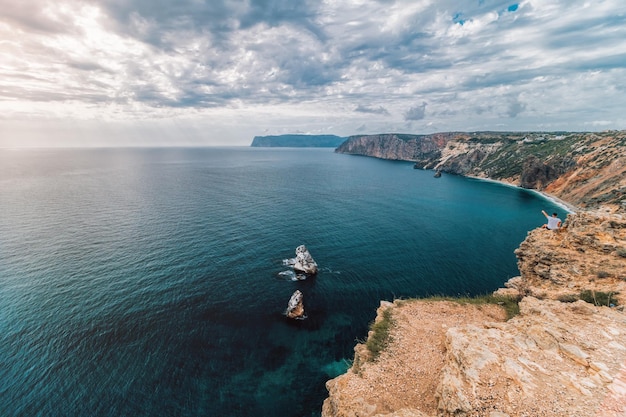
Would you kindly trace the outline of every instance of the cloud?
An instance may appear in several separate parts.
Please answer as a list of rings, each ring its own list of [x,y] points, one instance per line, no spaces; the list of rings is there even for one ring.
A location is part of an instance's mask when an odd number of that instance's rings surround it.
[[[425,116],[425,112],[427,104],[428,103],[424,102],[421,105],[410,108],[409,110],[404,113],[404,120],[409,121],[422,120]]]
[[[515,118],[516,117],[526,109],[526,104],[520,101],[519,98],[512,98],[510,99],[509,99],[507,111],[507,116],[511,118]]]
[[[356,112],[375,114],[386,115],[390,115],[389,111],[383,107],[382,106],[376,107],[371,107],[363,105],[358,105],[355,109]]]
[[[0,0],[0,112],[4,121],[8,117],[33,120],[44,116],[86,120],[152,120],[170,117],[225,123],[245,114],[252,127],[273,130],[272,125],[347,135],[365,125],[370,133],[380,129],[459,129],[504,127],[511,130],[553,126],[561,130],[581,130],[597,121],[613,121],[609,128],[623,128],[626,121],[620,110],[626,107],[623,83],[626,72],[626,3],[620,0],[587,1],[569,0],[504,2],[493,0],[476,2],[392,0],[364,2],[333,2],[274,0],[227,1],[165,0],[156,5],[150,0]],[[234,137],[239,126],[231,125]]]
[[[0,20],[9,24],[14,28],[18,29],[27,33],[52,34],[66,33],[70,32],[74,29],[71,25],[67,25],[67,17],[71,14],[71,10],[62,8],[57,8],[54,3],[50,1],[26,0],[19,1],[9,0],[0,0]]]

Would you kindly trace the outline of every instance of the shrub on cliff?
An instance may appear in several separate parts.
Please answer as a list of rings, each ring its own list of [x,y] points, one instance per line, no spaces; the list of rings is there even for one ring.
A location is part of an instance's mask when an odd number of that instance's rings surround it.
[[[371,335],[367,338],[366,346],[371,354],[371,359],[375,360],[385,348],[391,340],[391,331],[395,323],[393,319],[391,309],[387,309],[383,311],[381,319],[370,324]]]
[[[619,304],[617,300],[614,296],[618,294],[617,292],[605,292],[589,290],[583,290],[580,294],[580,299],[586,302],[593,304],[597,306],[611,306]]]
[[[492,304],[496,304],[501,306],[505,310],[508,320],[518,315],[520,311],[519,306],[520,297],[514,297],[504,296],[490,294],[480,295],[472,297],[458,297],[436,296],[427,298],[427,300],[438,301],[436,300],[451,301],[461,304],[471,304],[475,305]]]

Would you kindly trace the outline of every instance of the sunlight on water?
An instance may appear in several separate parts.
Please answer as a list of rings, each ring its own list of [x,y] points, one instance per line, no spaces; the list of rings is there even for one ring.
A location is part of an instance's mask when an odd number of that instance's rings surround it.
[[[514,251],[529,230],[542,224],[541,209],[560,211],[554,205],[525,190],[445,175],[435,180],[431,172],[412,169],[412,164],[335,154],[328,149],[209,148],[205,149],[133,149],[0,151],[0,337],[0,416],[309,416],[319,415],[326,393],[324,381],[346,371],[356,339],[363,339],[380,300],[438,294],[474,294],[490,292],[517,273]],[[316,276],[301,280],[284,262],[304,243],[321,269]],[[282,315],[294,290],[303,292],[307,320],[291,321]]]

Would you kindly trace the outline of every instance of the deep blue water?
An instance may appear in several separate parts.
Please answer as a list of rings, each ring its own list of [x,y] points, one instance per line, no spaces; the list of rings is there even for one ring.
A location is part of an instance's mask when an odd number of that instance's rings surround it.
[[[492,291],[518,272],[513,252],[529,230],[544,223],[540,209],[564,211],[534,193],[493,183],[446,175],[436,179],[431,171],[414,170],[411,163],[336,154],[330,149],[201,148],[195,149],[75,149],[0,150],[0,416],[318,416],[326,393],[324,382],[344,371],[357,339],[363,339],[381,299],[434,295],[475,295]],[[294,282],[279,275],[299,244],[306,245],[322,270],[315,278]],[[308,320],[293,322],[282,314],[294,289],[303,291]]]

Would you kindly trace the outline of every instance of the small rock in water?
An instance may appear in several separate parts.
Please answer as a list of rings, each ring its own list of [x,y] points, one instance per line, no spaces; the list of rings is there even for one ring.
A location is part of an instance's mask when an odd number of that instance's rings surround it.
[[[288,317],[294,319],[302,319],[306,318],[303,302],[303,296],[302,291],[296,290],[292,295],[288,303],[287,310],[286,308],[285,315]]]
[[[318,266],[312,257],[305,245],[301,245],[296,248],[296,255],[295,262],[293,265],[294,270],[304,273],[308,275],[315,275],[318,271]]]

